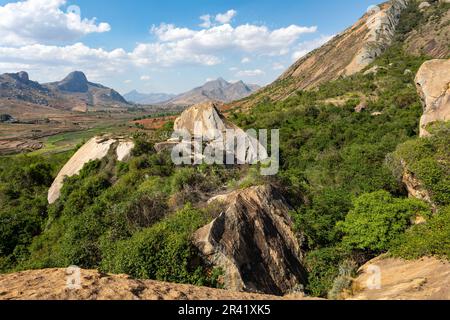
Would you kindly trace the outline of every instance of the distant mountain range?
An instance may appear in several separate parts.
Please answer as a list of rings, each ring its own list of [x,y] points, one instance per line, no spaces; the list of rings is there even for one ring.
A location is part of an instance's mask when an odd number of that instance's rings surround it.
[[[258,85],[245,84],[242,80],[234,83],[228,82],[222,78],[216,79],[218,80],[210,81],[203,85],[185,93],[180,94],[166,102],[166,104],[188,106],[209,101],[229,102],[247,97],[260,88]]]
[[[156,93],[144,94],[134,90],[124,95],[125,99],[130,102],[141,104],[160,104],[169,105],[188,106],[200,103],[211,101],[230,102],[244,98],[261,88],[258,85],[246,84],[242,81],[240,81],[233,83],[228,82],[222,78],[218,78],[217,80],[209,81],[202,86],[178,95],[173,95],[161,93]]]
[[[169,100],[175,97],[177,95],[172,94],[158,93],[141,93],[135,90],[132,91],[124,95],[124,97],[127,101],[138,104],[143,104],[143,105],[147,104],[149,105],[153,104],[157,104],[168,101]]]
[[[130,107],[130,105],[117,91],[99,84],[89,82],[84,73],[77,71],[71,73],[61,81],[43,84],[30,80],[28,74],[24,71],[17,73],[9,73],[0,75],[0,99],[5,105],[5,101],[12,102],[24,102],[36,105],[49,107],[62,110],[80,111],[85,112],[90,109],[119,108]]]

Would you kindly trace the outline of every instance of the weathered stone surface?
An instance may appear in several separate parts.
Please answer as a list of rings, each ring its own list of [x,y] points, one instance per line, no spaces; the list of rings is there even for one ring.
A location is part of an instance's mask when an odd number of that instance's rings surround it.
[[[402,180],[408,192],[409,196],[426,202],[432,204],[431,197],[428,191],[424,188],[422,183],[408,170],[406,165],[403,161],[402,165],[404,169]]]
[[[408,261],[381,256],[370,261],[360,268],[358,277],[353,281],[353,295],[348,297],[348,299],[359,300],[450,300],[450,265],[448,261],[440,260],[436,258],[423,258],[419,260]],[[376,281],[379,274],[380,286],[376,288]],[[378,276],[376,271],[379,271]]]
[[[282,297],[249,293],[235,292],[217,289],[149,280],[142,280],[132,279],[126,275],[111,275],[92,270],[80,269],[80,288],[69,289],[67,285],[68,280],[72,278],[66,269],[43,269],[0,275],[0,300],[282,300],[313,300],[300,294]]]
[[[289,208],[283,198],[274,187],[269,185],[252,187],[244,190],[240,190],[211,199],[210,203],[216,201],[226,208],[213,222],[197,231],[194,236],[194,243],[205,257],[212,265],[222,268],[225,273],[224,278],[225,288],[236,291],[260,292],[281,295],[298,289],[306,281],[306,273],[301,261],[302,253],[298,239],[292,230],[292,223],[289,213]]]
[[[425,62],[420,68],[415,79],[418,91],[422,99],[424,106],[424,113],[420,122],[420,135],[421,137],[430,135],[426,128],[427,125],[433,122],[440,121],[450,121],[450,59],[434,59]]]
[[[204,158],[203,154],[194,153],[194,144],[198,143],[194,138],[201,136],[203,142],[208,142],[207,147],[223,151],[224,156],[231,153],[236,159],[239,164],[250,164],[254,163],[258,160],[264,160],[268,158],[267,151],[263,145],[259,143],[259,140],[248,134],[225,118],[219,111],[221,103],[217,102],[207,102],[192,106],[186,110],[175,120],[174,127],[174,131],[180,133],[184,132],[189,134],[189,139],[183,138],[182,150],[192,149],[192,158],[199,160]],[[169,139],[168,141],[156,144],[155,149],[159,152],[163,150],[172,149],[179,144],[176,139]],[[228,134],[232,134],[236,138],[235,141],[226,139]],[[243,143],[241,145],[237,144],[239,140]],[[198,131],[196,133],[196,125]]]
[[[94,137],[81,147],[64,166],[58,174],[48,192],[48,202],[51,204],[57,201],[60,196],[60,193],[63,186],[64,180],[67,177],[71,177],[78,174],[87,162],[104,158],[114,144],[116,148],[115,153],[118,160],[121,161],[125,160],[129,157],[134,146],[134,142],[118,138],[110,138]]]

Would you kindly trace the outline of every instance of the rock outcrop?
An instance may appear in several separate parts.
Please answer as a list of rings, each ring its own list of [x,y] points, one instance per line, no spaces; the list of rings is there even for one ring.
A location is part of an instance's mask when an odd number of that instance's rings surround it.
[[[274,187],[268,185],[252,187],[244,190],[240,190],[211,199],[210,202],[218,202],[225,208],[215,220],[195,233],[193,241],[207,261],[214,266],[219,267],[224,271],[224,283],[226,289],[237,291],[260,292],[281,295],[300,289],[306,280],[306,273],[301,261],[302,253],[298,239],[292,230],[293,225],[289,213],[289,208],[282,197]]]
[[[426,130],[426,126],[431,123],[438,121],[450,121],[450,59],[434,59],[425,62],[420,68],[415,79],[418,91],[422,99],[424,107],[424,113],[420,122],[420,137],[428,136],[429,132]]]
[[[284,297],[228,291],[224,290],[147,280],[135,280],[126,275],[114,275],[104,274],[94,270],[80,269],[80,287],[78,288],[72,285],[69,289],[71,274],[67,269],[47,269],[43,270],[36,270],[0,275],[0,300],[278,300],[282,299],[293,300],[305,300],[310,299],[300,294]]]
[[[351,75],[362,70],[375,60],[375,58],[382,54],[387,47],[391,44],[394,37],[397,26],[399,22],[402,11],[407,7],[409,0],[393,0],[384,8],[375,9],[371,12],[369,11],[366,23],[368,30],[362,42],[362,46],[345,69],[344,75]]]
[[[48,192],[48,202],[51,204],[57,201],[60,196],[60,193],[63,186],[64,180],[67,177],[71,177],[78,174],[86,163],[93,160],[98,160],[104,158],[110,151],[113,146],[117,160],[122,161],[126,160],[130,156],[131,152],[134,147],[134,143],[132,141],[120,138],[98,137],[94,137],[81,147],[64,166],[58,174]]]
[[[225,118],[219,111],[221,104],[220,102],[207,102],[192,106],[186,110],[175,120],[174,127],[174,132],[189,134],[189,139],[183,138],[181,145],[179,139],[172,139],[155,145],[155,150],[159,151],[172,148],[178,146],[179,150],[198,150],[200,144],[193,138],[200,136],[207,146],[213,149],[221,150],[225,157],[229,154],[235,157],[239,164],[250,164],[254,163],[258,160],[264,160],[268,158],[267,150],[256,138],[248,134]],[[192,158],[199,159],[203,159],[204,155],[193,152]],[[227,139],[227,134],[232,134],[235,139]],[[238,141],[242,142],[239,146]],[[232,133],[228,132],[232,129]]]
[[[402,181],[407,189],[409,197],[415,198],[426,202],[430,204],[434,207],[435,206],[432,202],[430,192],[424,188],[423,184],[413,173],[408,170],[406,163],[402,160],[403,173],[402,177]]]
[[[442,261],[435,258],[423,258],[419,260],[408,261],[381,256],[370,261],[359,269],[359,276],[353,281],[353,295],[347,298],[354,300],[450,300],[450,263],[446,261]]]

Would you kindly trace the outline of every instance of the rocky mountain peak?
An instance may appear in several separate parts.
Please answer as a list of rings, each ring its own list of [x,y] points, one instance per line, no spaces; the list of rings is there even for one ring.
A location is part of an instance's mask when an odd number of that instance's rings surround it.
[[[28,82],[29,80],[29,76],[27,72],[22,71],[17,74],[17,75],[20,80],[24,82]]]
[[[61,91],[76,92],[87,92],[88,90],[88,81],[86,76],[83,72],[77,71],[75,71],[71,73],[58,84],[58,89],[63,90]]]

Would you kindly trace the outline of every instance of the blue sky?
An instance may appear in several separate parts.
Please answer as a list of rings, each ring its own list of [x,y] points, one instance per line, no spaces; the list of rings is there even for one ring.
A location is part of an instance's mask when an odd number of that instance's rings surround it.
[[[135,89],[144,92],[158,92],[179,93],[221,76],[230,81],[243,80],[248,83],[267,84],[274,80],[297,59],[354,23],[375,2],[367,0],[316,1],[310,0],[194,0],[157,1],[141,0],[36,0],[10,1],[0,0],[0,72],[28,71],[31,78],[42,82],[60,79],[67,73],[74,70],[84,71],[89,79],[112,87],[123,93]]]

